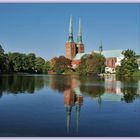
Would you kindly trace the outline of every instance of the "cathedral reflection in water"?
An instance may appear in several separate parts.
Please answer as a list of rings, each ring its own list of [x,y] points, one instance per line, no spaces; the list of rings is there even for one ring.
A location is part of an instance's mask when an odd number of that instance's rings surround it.
[[[83,104],[83,96],[87,96],[91,98],[96,100],[100,107],[102,101],[120,101],[131,102],[136,98],[134,97],[139,97],[139,86],[139,82],[137,82],[133,85],[130,86],[132,87],[126,87],[126,85],[127,83],[119,81],[116,80],[116,78],[111,76],[112,77],[107,77],[105,78],[103,83],[99,85],[98,84],[97,82],[96,84],[92,83],[93,84],[87,82],[86,84],[80,83],[80,81],[74,78],[71,79],[71,87],[65,90],[64,91],[64,105],[66,109],[66,119],[67,125],[66,123],[67,129],[67,133],[71,132],[70,131],[71,118],[75,116],[71,116],[72,108],[73,110],[74,106],[76,107],[76,127],[78,132],[78,128],[80,119],[80,113],[81,107]],[[138,88],[136,88],[137,86]]]
[[[80,110],[83,103],[83,97],[81,93],[79,92],[77,92],[75,91],[77,84],[75,80],[76,79],[72,79],[72,88],[74,89],[68,89],[64,91],[64,104],[66,109],[67,121],[67,131],[69,134],[70,125],[71,117],[71,113],[73,106],[76,106],[76,126],[78,132],[78,128],[80,116]]]

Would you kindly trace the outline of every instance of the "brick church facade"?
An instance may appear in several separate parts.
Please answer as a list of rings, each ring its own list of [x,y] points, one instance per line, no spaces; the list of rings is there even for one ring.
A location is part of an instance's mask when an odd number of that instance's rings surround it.
[[[72,65],[78,65],[80,64],[80,60],[74,60],[75,56],[79,53],[84,53],[84,45],[82,41],[82,36],[81,25],[80,18],[79,21],[78,31],[77,38],[77,42],[74,42],[73,35],[73,30],[72,21],[72,17],[70,17],[69,31],[67,43],[66,41],[66,58],[70,59],[71,61],[72,59]]]

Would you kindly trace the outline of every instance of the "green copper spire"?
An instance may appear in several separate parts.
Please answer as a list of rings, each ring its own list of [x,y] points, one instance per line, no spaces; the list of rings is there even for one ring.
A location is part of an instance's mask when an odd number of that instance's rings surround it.
[[[72,34],[73,31],[72,26],[72,16],[70,16],[70,20],[69,29],[69,34]]]
[[[102,53],[103,49],[102,45],[102,41],[100,41],[101,43],[99,47],[99,52]]]
[[[72,21],[72,16],[70,16],[70,20],[69,29],[68,42],[73,42],[73,34]]]
[[[82,36],[81,25],[81,21],[79,17],[79,20],[78,30],[77,39],[77,43],[82,43]]]

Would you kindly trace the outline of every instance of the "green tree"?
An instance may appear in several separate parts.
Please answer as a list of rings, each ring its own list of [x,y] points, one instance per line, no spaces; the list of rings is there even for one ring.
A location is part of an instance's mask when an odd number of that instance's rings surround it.
[[[82,57],[81,62],[78,69],[79,74],[97,74],[102,73],[104,72],[105,64],[105,57],[103,55],[96,53],[93,52],[92,54],[85,57],[85,56]]]
[[[30,53],[27,55],[28,63],[28,72],[34,72],[35,70],[35,63],[36,55],[34,53]]]
[[[48,72],[50,69],[50,65],[49,61],[46,61],[43,67],[43,73],[49,74],[48,73]]]
[[[29,63],[29,62],[26,54],[20,54],[21,56],[22,61],[21,62],[21,71],[24,72],[28,72],[29,67],[28,69]]]
[[[5,55],[4,50],[0,44],[0,73],[3,72],[7,72],[8,68],[8,58],[6,54]]]
[[[43,71],[43,67],[45,63],[45,60],[43,58],[39,57],[38,56],[35,60],[35,72],[38,73],[42,73]]]
[[[22,67],[23,60],[21,54],[17,52],[13,52],[15,53],[10,53],[8,54],[9,58],[10,70],[13,70],[15,72],[19,72],[23,70],[23,65]]]
[[[35,61],[36,57],[35,54],[31,53],[26,55],[26,54],[15,52],[14,53],[10,53],[8,54],[9,62],[9,71],[12,72],[29,72],[33,73],[35,70]]]
[[[121,62],[121,66],[118,66],[116,70],[117,76],[125,77],[129,77],[133,75],[134,72],[138,70],[138,65],[136,59],[136,55],[134,51],[129,49],[127,50],[122,52],[122,53],[124,56],[124,57]]]
[[[3,49],[1,45],[0,46],[0,73],[9,72],[23,72],[36,73],[34,72],[40,73],[44,72],[47,73],[47,72],[50,67],[49,68],[49,64],[47,61],[45,64],[45,60],[43,58],[39,57],[36,58],[36,55],[33,53],[25,54],[17,52],[9,53],[10,54],[5,54]]]

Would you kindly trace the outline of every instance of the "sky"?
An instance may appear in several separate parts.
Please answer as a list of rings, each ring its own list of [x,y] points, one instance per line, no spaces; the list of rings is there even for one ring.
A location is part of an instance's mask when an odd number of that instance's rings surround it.
[[[111,4],[107,3],[103,4],[95,3],[69,3],[71,4],[65,3],[18,3],[20,4],[15,3],[9,4],[11,3],[0,3],[0,43],[5,51],[5,53],[11,52],[30,53],[34,53],[38,56],[40,56],[46,60],[50,60],[52,58],[56,56],[65,55],[65,45],[68,38],[69,23],[70,17],[72,14],[73,22],[73,29],[74,41],[78,40],[77,39],[78,23],[79,17],[81,20],[82,30],[83,42],[85,46],[85,52],[89,52],[91,51],[98,50],[101,41],[102,39],[103,50],[121,49],[122,50],[128,49],[132,49],[138,54],[140,54],[140,4],[126,3]]]

